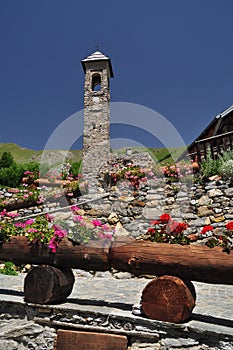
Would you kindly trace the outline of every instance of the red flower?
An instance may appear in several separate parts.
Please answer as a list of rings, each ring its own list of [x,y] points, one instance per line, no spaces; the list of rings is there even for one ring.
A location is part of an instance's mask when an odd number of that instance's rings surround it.
[[[201,232],[200,233],[200,234],[204,234],[209,231],[212,231],[213,230],[213,226],[209,225],[205,226],[204,226]]]
[[[171,231],[174,233],[178,233],[176,234],[181,233],[184,231],[188,228],[188,225],[187,224],[183,222],[178,222],[180,223],[175,222],[173,226],[175,228]]]
[[[170,220],[169,220],[167,228],[169,232],[173,232],[176,228],[178,226],[178,222],[177,222],[170,218]]]
[[[153,220],[149,223],[151,223],[151,225],[155,225],[160,224],[160,221],[158,220]]]
[[[155,230],[153,228],[149,228],[147,231],[147,233],[151,234],[155,234]]]
[[[187,229],[189,227],[187,223],[184,222],[180,222],[178,226],[179,228],[179,230],[183,231]]]
[[[233,231],[233,222],[228,222],[226,225],[226,229],[230,231]]]
[[[165,213],[166,214],[162,214],[160,217],[160,221],[164,223],[166,223],[171,219],[170,215]]]

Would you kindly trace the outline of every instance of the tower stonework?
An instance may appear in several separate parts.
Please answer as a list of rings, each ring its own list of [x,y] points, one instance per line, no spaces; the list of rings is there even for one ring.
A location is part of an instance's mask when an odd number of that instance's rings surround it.
[[[99,51],[97,51],[81,61],[85,73],[84,94],[84,120],[83,143],[83,158],[82,173],[94,179],[98,175],[98,171],[102,166],[110,158],[110,79],[113,75],[112,67],[110,59]]]

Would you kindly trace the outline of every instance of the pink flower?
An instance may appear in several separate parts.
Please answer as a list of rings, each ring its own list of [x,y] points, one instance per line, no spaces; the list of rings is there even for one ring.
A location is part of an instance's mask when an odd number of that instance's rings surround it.
[[[95,227],[99,227],[103,225],[102,224],[99,220],[92,220],[91,222]]]
[[[38,232],[38,230],[33,228],[30,228],[26,231],[29,233],[33,233]]]
[[[1,211],[0,214],[2,216],[7,216],[8,215],[6,209],[3,209],[2,213]]]
[[[148,171],[148,175],[152,177],[153,175],[154,177],[154,172],[150,171],[149,173]]]
[[[76,222],[78,222],[79,220],[79,222],[83,220],[83,217],[80,215],[74,215],[73,217],[73,221]]]
[[[111,234],[109,233],[104,233],[106,234],[102,233],[98,233],[98,237],[101,239],[107,239],[112,240],[113,238]]]
[[[52,253],[56,253],[57,247],[58,247],[58,243],[56,242],[54,237],[52,237],[49,243],[48,247],[51,249]]]
[[[74,211],[79,211],[80,209],[78,206],[74,205],[75,206],[71,206],[71,210]]]
[[[28,194],[24,194],[23,197],[24,198],[28,198],[30,196]]]
[[[49,214],[45,214],[45,216],[48,222],[52,222],[54,218],[53,216]]]
[[[110,228],[108,225],[104,224],[102,225],[102,229],[107,231],[111,229]]]
[[[16,222],[14,226],[17,227],[25,228],[26,226],[26,224],[21,222],[17,223]]]
[[[62,231],[58,230],[57,230],[56,229],[55,234],[59,239],[61,239],[67,234]]]
[[[28,219],[25,223],[25,225],[30,225],[34,223],[36,221],[33,219]]]
[[[8,215],[7,213],[8,217],[14,218],[18,216],[20,216],[16,213],[8,213]]]
[[[58,237],[60,239],[67,235],[68,234],[66,230],[62,229],[61,227],[57,225],[53,225],[53,227],[55,231],[54,230],[54,235]]]

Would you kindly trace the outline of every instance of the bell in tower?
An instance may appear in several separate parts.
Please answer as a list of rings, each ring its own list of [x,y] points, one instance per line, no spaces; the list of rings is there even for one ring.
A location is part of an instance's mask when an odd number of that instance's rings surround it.
[[[84,175],[92,176],[92,178],[96,177],[100,168],[110,158],[110,86],[109,81],[113,74],[111,60],[101,52],[97,51],[81,61],[85,73],[84,96],[84,120],[83,143],[83,162],[82,171]]]

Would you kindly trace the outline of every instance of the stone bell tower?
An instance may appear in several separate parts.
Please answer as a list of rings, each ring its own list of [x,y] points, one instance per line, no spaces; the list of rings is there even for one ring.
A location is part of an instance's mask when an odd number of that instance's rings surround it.
[[[113,72],[111,62],[109,58],[100,52],[96,51],[86,58],[81,61],[85,73],[84,96],[84,121],[83,144],[83,174],[91,176],[92,178],[96,177],[101,166],[109,159],[110,155],[110,87],[109,78],[113,77]]]

